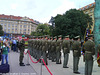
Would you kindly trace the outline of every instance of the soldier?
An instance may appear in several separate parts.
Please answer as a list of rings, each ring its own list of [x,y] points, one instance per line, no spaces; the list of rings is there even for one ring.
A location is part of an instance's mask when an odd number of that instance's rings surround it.
[[[50,39],[48,41],[49,46],[48,49],[49,60],[53,59],[52,58],[51,54],[52,55],[51,53],[51,49],[52,45],[51,45],[53,38],[54,37],[50,37]]]
[[[63,40],[63,45],[62,45],[64,56],[63,68],[69,68],[67,66],[69,57],[70,49],[70,44],[69,35],[64,37],[66,38]]]
[[[51,41],[51,57],[52,59],[51,58],[52,62],[55,62],[56,60],[56,45],[57,37],[56,36],[52,38],[55,39]]]
[[[25,40],[24,42],[25,35],[22,35],[22,40],[19,42],[20,46],[19,48],[20,52],[19,63],[20,61],[19,65],[21,66],[25,66],[23,62],[24,54],[25,44]]]
[[[92,75],[93,63],[93,56],[95,53],[95,43],[93,41],[93,34],[89,34],[88,37],[88,42],[87,40],[83,46],[84,50],[85,48],[85,75]]]
[[[61,64],[61,52],[62,42],[61,38],[63,37],[60,35],[59,34],[58,39],[56,43],[56,51],[57,55],[56,60],[56,64]]]
[[[73,73],[80,74],[80,72],[78,72],[78,67],[79,61],[81,54],[81,45],[80,38],[81,37],[77,36],[73,39],[75,40],[72,46],[73,54]]]
[[[48,64],[47,60],[47,56],[48,44],[47,37],[49,36],[45,35],[44,37],[46,38],[42,41],[42,48],[43,54],[43,58],[47,66]],[[43,65],[44,65],[44,64],[43,63]]]

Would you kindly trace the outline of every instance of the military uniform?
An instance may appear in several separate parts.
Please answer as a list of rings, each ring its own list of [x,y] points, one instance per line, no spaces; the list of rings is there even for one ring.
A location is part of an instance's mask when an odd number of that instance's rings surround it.
[[[48,47],[48,43],[47,39],[44,39],[42,42],[42,46],[43,58],[46,64],[47,65],[48,65],[47,58],[47,53]],[[46,35],[45,37],[47,37]],[[43,63],[43,65],[44,65],[44,64]]]
[[[69,39],[65,40],[64,38],[62,45],[64,56],[63,68],[69,68],[67,67],[68,61],[70,50],[70,40]],[[69,36],[65,36],[65,38],[69,38]]]
[[[24,55],[25,43],[24,39],[23,39],[19,42],[20,46],[19,48],[20,52],[20,55],[19,60],[20,64],[18,65],[23,66],[25,66],[23,62]],[[22,39],[23,38],[26,36],[22,35]]]
[[[58,39],[56,43],[56,51],[57,55],[56,60],[56,64],[61,64],[61,53],[62,41],[61,39]],[[59,38],[63,37],[61,36],[61,35],[57,37]]]
[[[95,46],[94,42],[90,39],[87,41],[86,42],[83,46],[85,50],[85,75],[92,75],[93,63],[93,56],[95,53]],[[90,35],[87,37],[92,37],[92,35]]]
[[[79,60],[81,55],[81,43],[82,42],[78,41],[79,36],[77,36],[76,35],[75,40],[72,46],[73,54],[73,72],[79,74],[78,69]]]
[[[51,58],[52,62],[54,62],[56,61],[56,41],[57,37],[54,37],[54,40],[51,41],[51,54],[52,60]]]

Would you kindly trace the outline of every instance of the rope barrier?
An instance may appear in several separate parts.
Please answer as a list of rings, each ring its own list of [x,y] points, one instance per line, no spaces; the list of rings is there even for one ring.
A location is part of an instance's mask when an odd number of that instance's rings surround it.
[[[33,63],[37,63],[42,59],[40,59],[36,62],[33,61],[30,54],[29,49],[28,52],[30,58]]]
[[[40,59],[36,62],[33,61],[30,54],[30,51],[28,49],[28,53],[30,58],[33,63],[37,63],[42,59]],[[46,68],[51,75],[53,75],[48,68],[43,58],[42,60]],[[25,56],[27,53],[24,52]]]
[[[28,52],[25,53],[24,51],[25,56],[27,53]]]
[[[53,75],[48,68],[43,58],[42,60],[46,68],[51,75]]]

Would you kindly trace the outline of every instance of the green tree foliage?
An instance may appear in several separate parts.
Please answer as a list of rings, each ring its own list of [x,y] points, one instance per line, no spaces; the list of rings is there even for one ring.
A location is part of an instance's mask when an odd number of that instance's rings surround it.
[[[36,30],[36,32],[32,32],[31,35],[37,36],[48,35],[49,35],[50,31],[49,33],[50,30],[48,25],[46,24],[39,24]]]
[[[65,12],[65,14],[61,15],[57,15],[55,18],[55,24],[54,35],[57,35],[55,36],[60,35],[66,36],[64,35],[70,35],[70,38],[72,38],[78,35],[80,35],[82,38],[84,36],[86,28],[87,28],[89,22],[89,25],[92,25],[92,19],[88,16],[90,15],[85,14],[81,11],[74,9],[70,9],[70,10]]]
[[[2,26],[0,24],[0,36],[4,35],[4,31],[2,30]]]

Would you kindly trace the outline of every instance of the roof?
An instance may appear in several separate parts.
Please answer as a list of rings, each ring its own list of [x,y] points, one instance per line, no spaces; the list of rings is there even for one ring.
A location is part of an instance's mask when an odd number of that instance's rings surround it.
[[[4,19],[13,20],[20,20],[25,17],[16,16],[12,15],[8,15],[0,14],[0,19]],[[28,18],[31,22],[36,23],[33,19]]]
[[[95,6],[95,3],[96,2],[92,3],[81,8],[78,10],[85,10],[91,7]]]

